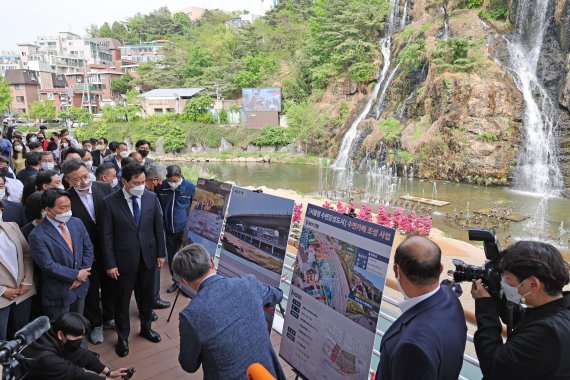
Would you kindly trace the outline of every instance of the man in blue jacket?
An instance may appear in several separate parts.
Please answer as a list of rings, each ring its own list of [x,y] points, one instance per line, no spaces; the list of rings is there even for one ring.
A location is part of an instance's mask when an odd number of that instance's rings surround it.
[[[163,217],[165,229],[167,252],[169,267],[174,256],[183,243],[183,232],[186,225],[195,190],[195,185],[184,178],[180,167],[176,165],[171,165],[166,168],[167,172],[166,177],[161,186],[158,187],[157,193],[163,212]],[[177,284],[174,282],[167,290],[168,294],[178,290]],[[172,275],[172,269],[170,266],[170,271]]]
[[[450,288],[439,284],[439,277],[443,267],[441,263],[441,251],[438,245],[423,236],[413,235],[407,238],[398,246],[394,258],[394,270],[400,291],[405,299],[399,303],[402,314],[390,327],[383,336],[380,349],[381,355],[376,378],[384,380],[411,380],[415,379],[430,380],[456,380],[459,376],[463,361],[467,329],[462,307],[457,297]]]
[[[273,306],[282,300],[283,294],[280,289],[265,285],[250,274],[239,278],[226,278],[216,273],[213,260],[204,247],[198,244],[190,244],[179,251],[174,258],[172,265],[174,272],[181,278],[181,282],[198,293],[189,304],[180,314],[180,346],[179,363],[186,372],[194,373],[202,366],[204,380],[220,379],[229,380],[239,380],[247,378],[246,374],[248,367],[254,363],[260,363],[275,377],[280,380],[286,379],[277,356],[272,346],[267,328],[263,307],[267,305]]]

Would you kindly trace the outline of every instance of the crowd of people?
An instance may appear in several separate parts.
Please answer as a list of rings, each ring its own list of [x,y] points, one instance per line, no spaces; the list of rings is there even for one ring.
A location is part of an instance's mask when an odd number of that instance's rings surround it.
[[[46,315],[53,321],[52,328],[23,352],[38,360],[30,375],[32,379],[89,379],[125,376],[127,368],[114,370],[103,364],[83,343],[85,337],[95,344],[103,343],[103,329],[114,329],[117,334],[116,354],[121,357],[129,355],[130,319],[130,299],[134,292],[140,321],[140,335],[151,342],[159,343],[162,337],[151,327],[157,316],[153,309],[169,308],[170,303],[160,298],[160,268],[168,264],[173,281],[165,291],[174,292],[182,285],[194,289],[195,297],[180,314],[180,364],[185,371],[194,372],[201,367],[206,379],[244,379],[251,363],[261,363],[277,380],[285,378],[267,331],[263,306],[279,303],[284,296],[280,289],[264,285],[252,275],[232,279],[217,275],[211,253],[199,244],[185,244],[183,235],[195,190],[194,184],[184,178],[180,167],[172,165],[165,168],[148,157],[152,145],[146,140],[137,141],[132,152],[125,142],[109,142],[104,137],[88,139],[80,143],[66,129],[51,133],[48,141],[44,132],[22,136],[6,128],[0,138],[0,340],[8,339],[35,316]],[[546,243],[521,241],[502,251],[502,287],[515,295],[513,330],[504,342],[501,333],[505,304],[492,297],[481,280],[473,281],[471,292],[474,299],[477,324],[474,343],[484,379],[570,379],[570,364],[565,354],[570,348],[570,295],[562,290],[570,282],[568,265],[556,248]],[[442,268],[440,247],[426,237],[413,235],[406,238],[396,249],[393,268],[403,300],[399,304],[402,314],[383,335],[376,379],[458,379],[462,367],[467,328],[459,297],[462,291],[449,270],[447,279],[440,283]]]

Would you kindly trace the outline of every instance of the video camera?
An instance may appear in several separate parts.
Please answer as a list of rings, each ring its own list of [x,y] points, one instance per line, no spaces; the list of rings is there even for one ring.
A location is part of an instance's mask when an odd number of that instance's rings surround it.
[[[500,298],[501,282],[502,269],[500,265],[501,263],[502,255],[497,237],[494,229],[484,228],[469,228],[468,235],[470,241],[483,241],[485,255],[488,261],[482,266],[477,266],[466,264],[461,260],[455,259],[452,261],[456,268],[454,275],[454,282],[471,282],[480,278],[487,287],[490,294],[497,300]]]

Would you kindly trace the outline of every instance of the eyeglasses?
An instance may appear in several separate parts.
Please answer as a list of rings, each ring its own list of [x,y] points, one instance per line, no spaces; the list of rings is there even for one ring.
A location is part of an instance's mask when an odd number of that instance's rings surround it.
[[[89,178],[89,174],[86,174],[80,177],[76,177],[74,178],[72,177],[68,177],[68,179],[72,182],[76,183],[82,180],[83,181],[87,181]]]

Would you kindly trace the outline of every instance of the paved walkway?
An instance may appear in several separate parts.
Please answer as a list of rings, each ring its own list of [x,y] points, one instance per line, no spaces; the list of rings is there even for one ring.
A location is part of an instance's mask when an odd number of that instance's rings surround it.
[[[178,362],[179,346],[178,313],[188,304],[189,299],[180,295],[170,322],[166,322],[170,309],[156,310],[159,319],[153,323],[153,329],[160,333],[162,341],[156,344],[148,341],[138,335],[140,328],[134,296],[131,301],[131,336],[129,340],[130,353],[126,358],[119,358],[115,353],[114,348],[117,338],[114,330],[104,330],[105,342],[99,345],[90,345],[90,349],[100,354],[102,362],[113,369],[133,366],[136,370],[133,380],[154,379],[160,380],[181,379],[203,379],[202,369],[193,374],[184,372]],[[161,297],[173,303],[176,293],[167,294],[165,290],[170,284],[170,273],[164,267],[161,276]],[[271,338],[274,348],[278,352],[281,336],[273,332]],[[283,368],[288,379],[296,378],[290,367],[281,360]]]

